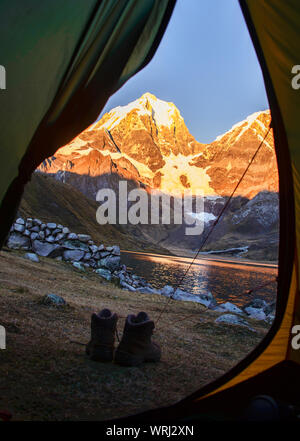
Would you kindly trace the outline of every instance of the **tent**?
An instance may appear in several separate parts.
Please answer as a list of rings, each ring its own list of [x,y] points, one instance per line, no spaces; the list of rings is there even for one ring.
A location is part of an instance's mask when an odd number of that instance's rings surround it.
[[[94,121],[110,96],[151,60],[163,35],[175,5],[173,0],[73,0],[42,2],[35,0],[3,0],[0,28],[1,47],[0,60],[6,75],[6,89],[0,90],[0,131],[1,135],[0,160],[0,221],[0,244],[3,245],[14,217],[25,185],[34,169],[46,158],[54,154],[58,147],[67,143]],[[276,318],[267,336],[249,355],[225,375],[173,406],[148,412],[134,418],[149,420],[159,420],[163,418],[215,417],[219,414],[234,418],[242,406],[255,394],[270,394],[276,399],[299,405],[300,387],[296,377],[300,372],[300,351],[291,343],[300,321],[299,282],[299,261],[297,253],[300,243],[300,128],[299,121],[300,95],[295,78],[300,46],[300,3],[296,0],[239,0],[262,69],[271,112],[279,175],[280,215],[280,237],[278,287]]]

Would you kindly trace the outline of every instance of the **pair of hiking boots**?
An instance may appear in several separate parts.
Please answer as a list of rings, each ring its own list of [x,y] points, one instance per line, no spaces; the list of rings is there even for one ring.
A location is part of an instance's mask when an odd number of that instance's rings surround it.
[[[161,350],[158,344],[150,340],[153,333],[154,323],[145,312],[141,312],[135,316],[132,314],[127,316],[122,338],[116,350],[114,348],[116,329],[118,317],[116,313],[113,314],[109,309],[104,309],[97,314],[93,313],[91,319],[91,339],[86,347],[86,352],[90,359],[94,361],[108,362],[115,361],[115,363],[125,366],[137,366],[144,362],[158,362],[161,357]]]

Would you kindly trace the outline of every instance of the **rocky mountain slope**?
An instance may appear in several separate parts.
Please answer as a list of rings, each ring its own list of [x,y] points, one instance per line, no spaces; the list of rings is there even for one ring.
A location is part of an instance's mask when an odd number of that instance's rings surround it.
[[[132,188],[144,188],[150,193],[155,190],[171,195],[179,194],[188,189],[193,195],[205,197],[205,228],[209,228],[235,186],[261,142],[262,147],[238,189],[227,213],[209,245],[209,250],[220,251],[229,248],[243,248],[245,256],[264,256],[264,252],[250,252],[254,245],[246,243],[253,235],[263,237],[263,249],[278,241],[278,177],[272,129],[268,132],[271,117],[268,110],[255,113],[237,124],[210,144],[199,143],[189,132],[179,111],[174,104],[160,100],[150,93],[145,93],[142,97],[127,105],[113,109],[79,135],[69,144],[59,149],[54,156],[44,161],[37,170],[51,175],[61,182],[70,184],[89,198],[94,200],[98,190],[102,188],[113,188],[118,194],[118,184],[120,180],[127,180],[129,192]],[[138,238],[170,248],[175,245],[182,248],[196,249],[202,241],[200,236],[187,237],[184,232],[184,225],[128,225],[123,228]],[[264,207],[264,216],[255,208],[259,205]],[[272,257],[276,259],[277,248],[272,246]],[[239,216],[243,219],[239,224],[236,220]],[[233,250],[233,254],[242,250]]]

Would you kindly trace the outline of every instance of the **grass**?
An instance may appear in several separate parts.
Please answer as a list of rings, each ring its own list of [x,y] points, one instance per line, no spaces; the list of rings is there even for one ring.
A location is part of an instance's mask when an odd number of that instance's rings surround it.
[[[38,264],[23,258],[24,252],[5,250],[0,252],[0,278],[1,282],[0,299],[0,323],[7,328],[7,349],[0,351],[0,408],[10,410],[15,420],[104,420],[137,413],[152,408],[173,404],[226,372],[255,347],[267,332],[267,325],[249,319],[250,325],[256,329],[255,333],[245,328],[213,323],[219,313],[207,309],[201,305],[190,302],[172,301],[157,324],[154,339],[162,346],[162,359],[158,364],[151,363],[129,368],[119,366],[113,363],[106,364],[93,362],[86,357],[84,345],[88,342],[90,334],[90,317],[92,312],[107,307],[119,314],[118,330],[121,337],[126,315],[145,310],[155,322],[167,299],[161,296],[128,292],[102,281],[100,277],[89,271],[82,273],[66,263],[44,258]],[[44,305],[41,300],[46,293],[55,293],[62,296],[69,304],[60,308]]]

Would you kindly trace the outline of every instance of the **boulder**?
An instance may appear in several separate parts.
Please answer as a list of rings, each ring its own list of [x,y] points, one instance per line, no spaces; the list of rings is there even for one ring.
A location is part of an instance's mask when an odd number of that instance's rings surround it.
[[[174,289],[173,287],[169,285],[166,285],[162,288],[161,293],[163,295],[169,297],[174,293]]]
[[[67,237],[69,240],[78,240],[78,238],[77,234],[73,233],[69,233]]]
[[[101,268],[99,268],[94,272],[106,280],[109,281],[111,280],[112,276],[111,272],[107,269]]]
[[[113,248],[112,250],[112,254],[118,256],[120,256],[120,247],[116,245],[111,248]]]
[[[243,312],[242,310],[232,303],[230,302],[227,302],[220,304],[215,307],[214,309],[218,311],[231,312],[237,314],[242,314]]]
[[[85,268],[83,264],[79,262],[76,261],[71,264],[77,269],[83,271],[85,271]]]
[[[21,233],[23,233],[25,231],[25,227],[24,225],[15,223],[14,226],[14,231]]]
[[[39,262],[39,258],[38,258],[37,254],[33,253],[26,253],[24,257],[27,259],[37,263]]]
[[[29,230],[27,229],[25,229],[25,231],[23,233],[24,236],[26,236],[30,237],[30,233],[31,234]]]
[[[91,236],[86,234],[78,234],[78,237],[79,241],[86,243],[87,242],[90,240],[91,240]]]
[[[65,240],[62,245],[66,248],[72,250],[82,250],[86,252],[90,251],[88,245],[76,239],[71,240],[67,239],[69,240]]]
[[[48,294],[44,296],[42,300],[42,303],[49,305],[60,306],[64,306],[66,305],[66,301],[60,296],[55,294]]]
[[[70,233],[70,231],[68,227],[63,227],[62,229],[62,233],[65,234],[65,235]]]
[[[46,225],[49,230],[55,230],[57,227],[56,223],[50,223],[52,222],[46,224]]]
[[[40,227],[36,225],[30,228],[31,233],[32,232],[37,232],[37,233],[40,231]]]
[[[12,233],[8,238],[7,243],[7,247],[13,249],[30,249],[30,240],[29,238],[18,233]]]
[[[271,315],[275,315],[276,309],[276,301],[272,302],[271,303],[266,305],[267,306],[263,308],[263,310],[266,315],[266,316]]]
[[[41,226],[42,225],[42,221],[36,218],[32,220],[34,226],[35,225]]]
[[[46,241],[50,243],[53,243],[57,240],[51,235],[47,237],[46,240]]]
[[[123,281],[120,281],[120,286],[124,289],[128,290],[129,291],[135,292],[137,290],[134,287]]]
[[[84,251],[79,249],[78,250],[74,249],[76,250],[66,250],[63,252],[63,256],[64,260],[69,261],[79,261],[83,258],[84,254]]]
[[[118,256],[108,256],[104,258],[103,258],[98,262],[98,266],[101,267],[103,267],[109,269],[110,271],[114,271],[118,269],[120,265],[120,257]]]
[[[44,240],[45,239],[45,235],[44,231],[39,231],[38,235],[39,239]]]
[[[38,233],[36,232],[32,232],[30,235],[31,240],[35,240],[38,236]]]
[[[232,325],[236,325],[246,327],[251,330],[255,332],[257,332],[255,330],[251,328],[248,322],[240,317],[233,314],[226,314],[219,316],[215,321],[215,323],[223,323]]]
[[[95,254],[97,253],[98,249],[99,248],[95,245],[90,245],[89,247],[92,253]]]
[[[266,307],[267,306],[267,302],[265,300],[258,298],[254,298],[256,299],[253,299],[249,302],[243,306],[243,310],[244,310],[249,307],[252,308],[262,309]]]
[[[25,225],[25,221],[21,218],[18,218],[15,222],[16,224]]]
[[[266,320],[266,316],[263,310],[264,309],[261,309],[253,307],[249,307],[245,308],[245,311],[250,317],[251,318],[258,320]]]
[[[32,242],[32,248],[35,253],[41,256],[46,257],[50,256],[51,253],[58,248],[59,248],[59,245],[57,244],[46,242],[41,241],[37,239]]]

